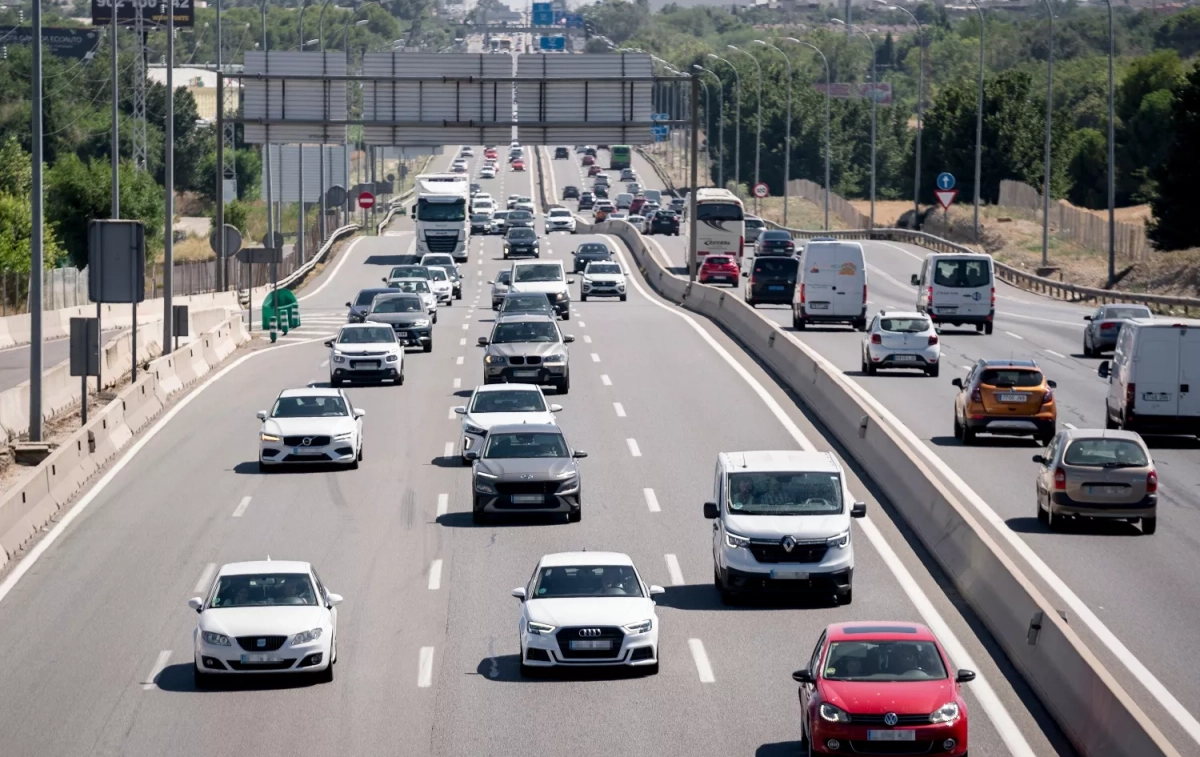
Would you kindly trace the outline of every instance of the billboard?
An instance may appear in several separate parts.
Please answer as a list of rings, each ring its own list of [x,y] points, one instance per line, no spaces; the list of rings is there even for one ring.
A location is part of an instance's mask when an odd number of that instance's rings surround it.
[[[44,49],[60,57],[80,60],[85,59],[89,60],[93,57],[98,46],[100,35],[97,30],[89,28],[61,28],[43,27],[42,32],[42,43]],[[33,38],[32,27],[0,26],[0,40],[4,40],[3,45],[30,44]]]
[[[892,102],[892,84],[887,82],[881,82],[876,84],[866,83],[832,83],[828,85],[830,97],[844,99],[869,99],[873,92],[877,105],[891,106]],[[821,82],[813,86],[818,92],[825,93],[827,86]]]
[[[116,0],[118,23],[125,25],[135,25],[140,11],[143,23],[154,25],[167,23],[168,19],[165,12],[166,0]],[[194,27],[194,0],[170,0],[174,10],[174,24],[178,27]],[[108,25],[111,21],[113,0],[91,0],[92,23],[96,25]]]

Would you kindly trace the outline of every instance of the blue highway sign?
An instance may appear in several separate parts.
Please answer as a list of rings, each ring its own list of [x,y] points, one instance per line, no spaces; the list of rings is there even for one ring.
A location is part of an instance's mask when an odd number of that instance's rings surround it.
[[[554,25],[554,14],[552,8],[552,3],[547,2],[543,3],[532,3],[532,25],[536,27],[549,27]]]

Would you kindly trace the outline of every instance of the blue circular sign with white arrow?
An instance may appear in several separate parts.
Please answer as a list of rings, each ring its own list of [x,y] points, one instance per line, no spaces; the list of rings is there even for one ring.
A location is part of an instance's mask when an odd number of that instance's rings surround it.
[[[936,183],[937,187],[942,190],[950,190],[954,188],[956,184],[956,179],[950,172],[942,172],[937,176]]]

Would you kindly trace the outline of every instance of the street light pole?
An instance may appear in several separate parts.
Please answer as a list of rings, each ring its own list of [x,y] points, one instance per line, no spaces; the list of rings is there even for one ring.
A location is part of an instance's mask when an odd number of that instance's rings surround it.
[[[711,53],[706,57],[726,64],[732,70],[734,77],[734,100],[736,120],[734,131],[735,151],[734,173],[735,187],[735,194],[740,193],[740,136],[742,123],[741,112],[742,114],[741,101],[740,74],[732,63],[726,59]]]
[[[811,43],[794,38],[785,38],[786,41],[807,46],[820,55],[823,62],[826,74],[825,101],[825,129],[824,152],[825,165],[824,198],[824,230],[829,231],[830,195],[830,166],[831,152],[830,129],[830,68],[826,55],[817,47]]]
[[[297,261],[300,265],[304,263],[305,222],[306,221],[304,188],[304,145],[302,141],[298,146],[298,188],[299,198],[297,250],[298,257]],[[301,53],[305,50],[305,42],[303,22],[305,12],[309,6],[308,0],[302,0],[298,24],[298,39]]]
[[[165,209],[166,225],[164,239],[163,287],[164,291],[163,312],[163,338],[161,349],[164,354],[171,352],[173,325],[173,231],[174,201],[174,100],[175,92],[173,82],[174,52],[174,9],[173,0],[168,0],[164,7],[167,17],[166,62],[166,111],[164,137],[166,152],[164,171],[166,208]]]
[[[870,156],[871,167],[870,182],[870,208],[869,227],[873,229],[875,225],[876,177],[876,113],[877,99],[875,95],[875,90],[877,82],[876,55],[875,45],[868,34],[858,27],[850,24],[849,27],[852,31],[860,33],[868,43],[871,49],[871,123]],[[834,23],[843,24],[847,23],[838,19],[833,19]]]
[[[926,48],[924,27],[914,14],[904,7],[888,4],[888,0],[874,0],[878,3],[885,5],[889,10],[902,12],[908,15],[916,25],[918,29],[920,49],[919,62],[917,116],[917,128],[915,141],[914,162],[915,166],[914,179],[914,228],[919,219],[920,211],[919,198],[920,194],[923,120],[924,84],[924,73],[927,53]]]
[[[1052,112],[1054,47],[1053,32],[1053,12],[1048,0],[1042,0],[1047,12],[1048,24],[1048,70],[1046,104],[1044,159],[1043,213],[1042,248],[1042,267],[1048,267],[1048,260],[1049,211],[1051,184]]]
[[[984,58],[985,16],[983,10],[976,0],[968,0],[978,12],[980,23],[980,36],[978,74],[976,133],[974,173],[974,191],[973,204],[974,208],[973,239],[978,243],[979,237],[979,216],[981,189],[982,126],[984,91]]]
[[[728,49],[741,53],[751,59],[757,70],[757,105],[754,182],[756,186],[760,182],[761,130],[762,122],[762,88],[763,78],[760,64],[752,54],[733,45],[727,45]],[[756,213],[760,211],[760,199],[755,194],[754,201]]]
[[[792,119],[792,67],[787,55],[780,49],[774,45],[761,40],[753,40],[758,44],[771,49],[780,54],[784,61],[787,72],[787,97],[785,133],[784,194],[783,226],[788,227],[788,210],[790,203],[790,164],[792,153],[792,146],[790,130]]]
[[[1107,148],[1108,238],[1108,270],[1107,285],[1110,289],[1115,284],[1115,118],[1114,95],[1114,59],[1115,51],[1113,9],[1111,0],[1106,0],[1108,15],[1109,48],[1108,61],[1108,121]]]
[[[723,123],[724,119],[723,115],[724,111],[723,84],[719,76],[712,71],[697,64],[693,64],[693,69],[710,74],[716,81],[718,92],[718,138],[717,143],[719,154],[719,159],[717,163],[718,184],[723,188],[725,187],[723,172],[723,165],[725,156],[723,138]]]
[[[43,208],[43,107],[42,52],[42,10],[40,1],[32,2],[32,53],[31,74],[32,86],[31,143],[32,175],[31,198],[31,235],[30,239],[31,265],[30,289],[28,298],[31,335],[30,345],[29,438],[30,442],[41,442],[43,426],[42,408],[43,321],[44,243]]]
[[[327,189],[326,164],[327,160],[327,146],[323,140],[319,146],[320,157],[319,162],[319,210],[320,214],[318,227],[323,242],[328,237],[326,228],[327,220],[327,203],[326,199]],[[318,20],[318,39],[320,51],[324,54],[325,48],[323,29],[323,22],[325,13],[332,0],[325,0],[322,4]]]

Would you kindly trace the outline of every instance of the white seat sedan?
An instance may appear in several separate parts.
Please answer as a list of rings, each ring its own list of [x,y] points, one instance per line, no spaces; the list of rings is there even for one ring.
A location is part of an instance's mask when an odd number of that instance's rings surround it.
[[[325,463],[340,463],[356,469],[363,456],[362,421],[365,411],[354,406],[342,389],[315,387],[285,390],[280,393],[271,411],[258,411],[257,416],[262,422],[260,433],[259,468],[263,473],[275,470],[279,465]]]
[[[940,357],[940,340],[934,325],[926,314],[914,311],[881,311],[872,321],[862,342],[862,372],[873,376],[879,369],[910,369],[921,370],[928,376],[937,377],[939,373]]]
[[[662,587],[645,584],[627,555],[609,552],[571,552],[545,555],[539,562],[527,586],[511,591],[522,602],[519,629],[521,675],[532,676],[537,669],[560,666],[593,667],[600,665],[639,667],[652,676],[658,672],[658,624],[653,597],[664,593]]]
[[[329,364],[331,385],[339,381],[374,381],[391,380],[398,384],[404,384],[404,346],[397,340],[394,329],[390,325],[373,323],[353,323],[342,326],[337,337],[324,343],[330,350]]]
[[[547,403],[540,387],[530,384],[509,383],[477,386],[467,405],[455,407],[454,412],[462,416],[462,436],[460,455],[464,456],[469,451],[480,451],[491,427],[509,424],[556,424],[555,414],[563,409],[561,405]],[[464,464],[471,464],[463,457]]]
[[[196,688],[205,688],[221,675],[265,673],[314,674],[324,682],[332,682],[337,658],[337,606],[344,598],[326,590],[311,563],[295,561],[268,561],[231,563],[221,566],[206,597],[193,597],[187,604],[200,615],[194,635],[194,677]]]
[[[494,165],[489,164],[483,166],[480,170],[479,175],[481,179],[494,179],[496,176],[496,169]]]

